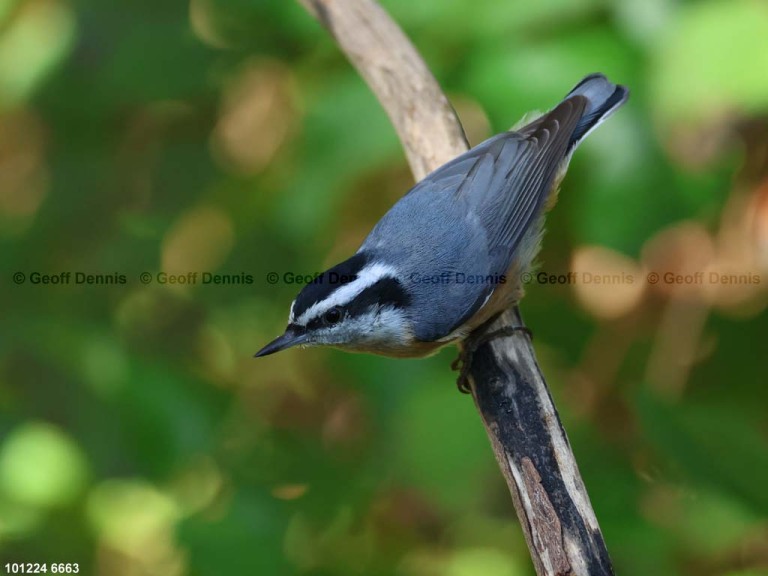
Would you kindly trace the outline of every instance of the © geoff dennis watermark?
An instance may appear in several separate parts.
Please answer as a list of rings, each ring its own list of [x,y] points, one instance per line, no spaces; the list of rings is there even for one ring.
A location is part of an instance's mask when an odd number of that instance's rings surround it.
[[[489,284],[493,285],[504,284],[508,281],[506,275],[484,275],[453,270],[436,273],[432,272],[426,273],[415,272],[399,280],[404,283],[441,285],[460,284]],[[304,285],[309,284],[326,284],[330,285],[345,284],[354,281],[357,277],[353,275],[346,275],[331,271],[321,273],[299,274],[292,272],[268,272],[265,277],[268,284]]]
[[[168,286],[207,286],[222,287],[255,286],[260,278],[268,285],[344,284],[354,281],[357,277],[331,272],[302,273],[290,271],[270,271],[263,275],[243,271],[223,273],[203,271],[192,271],[180,273],[158,272],[123,273],[119,272],[99,273],[76,271],[43,272],[39,271],[18,271],[11,274],[11,281],[17,285],[60,287],[90,286],[97,287],[124,286],[134,284]],[[565,285],[591,285],[614,286],[642,284],[666,286],[683,285],[761,285],[765,280],[761,274],[756,272],[725,273],[717,271],[702,271],[684,274],[670,271],[654,271],[639,273],[602,273],[583,271],[552,272],[543,270],[522,273],[518,279],[496,274],[485,275],[454,270],[447,270],[442,272],[412,273],[398,280],[406,284],[428,284],[436,287],[467,284],[496,286],[517,280],[524,285],[558,286]]]
[[[573,285],[577,284],[592,285],[631,285],[645,282],[651,285],[756,285],[764,283],[761,274],[755,272],[725,273],[711,270],[684,274],[670,271],[651,271],[637,274],[629,273],[596,273],[585,271],[571,271],[563,273],[554,273],[542,271],[536,272],[527,272],[521,275],[521,281],[525,284],[556,285]]]
[[[701,271],[689,274],[667,271],[652,271],[641,273],[603,273],[584,271],[553,272],[540,270],[521,274],[519,280],[522,284],[551,286],[562,285],[631,285],[645,283],[653,285],[759,285],[763,283],[763,277],[758,272],[726,273],[715,271]],[[483,275],[452,270],[448,271],[424,273],[415,272],[399,280],[404,283],[440,285],[465,284],[499,285],[514,281],[514,279],[505,275]],[[332,272],[328,273],[304,273],[271,271],[264,276],[268,284],[304,285],[309,284],[344,284],[355,280],[356,276],[347,276]]]
[[[97,273],[78,271],[62,271],[51,273],[36,271],[24,272],[18,271],[12,274],[12,282],[17,285],[50,286],[115,286],[128,285],[134,283],[145,285],[155,284],[160,285],[191,285],[214,286],[246,286],[254,284],[254,276],[250,273],[245,272],[227,273],[202,272],[194,271],[184,273],[152,272],[144,272],[133,274],[116,272],[104,273]]]

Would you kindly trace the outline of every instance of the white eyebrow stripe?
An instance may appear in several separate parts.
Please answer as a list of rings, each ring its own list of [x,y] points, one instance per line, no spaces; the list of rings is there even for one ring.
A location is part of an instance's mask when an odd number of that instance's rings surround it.
[[[355,280],[347,284],[343,285],[324,300],[315,303],[306,310],[296,321],[296,323],[303,326],[311,319],[318,316],[333,307],[336,306],[347,304],[363,291],[385,277],[397,278],[396,269],[390,266],[379,264],[372,264],[360,270]]]
[[[289,317],[288,322],[289,324],[293,323],[294,319],[294,315],[295,299],[291,304],[289,313]]]

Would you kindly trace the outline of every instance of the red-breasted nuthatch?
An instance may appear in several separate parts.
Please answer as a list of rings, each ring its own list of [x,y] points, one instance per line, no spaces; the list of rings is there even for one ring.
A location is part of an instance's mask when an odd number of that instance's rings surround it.
[[[432,172],[408,192],[378,222],[355,255],[332,268],[303,288],[292,304],[286,332],[255,354],[262,357],[294,346],[331,346],[349,350],[401,357],[425,356],[450,343],[462,340],[476,328],[519,301],[523,292],[520,277],[529,270],[540,246],[545,212],[553,205],[573,151],[584,138],[627,100],[629,93],[624,86],[612,84],[601,73],[584,77],[554,109],[517,129],[494,136]]]

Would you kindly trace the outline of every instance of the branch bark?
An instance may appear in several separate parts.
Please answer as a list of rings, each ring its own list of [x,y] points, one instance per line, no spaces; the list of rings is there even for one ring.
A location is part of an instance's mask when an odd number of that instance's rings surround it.
[[[525,328],[519,310],[515,307],[478,333],[472,334],[468,342],[474,351],[469,373],[470,387],[502,473],[506,479],[538,576],[582,575],[596,576],[613,575],[613,570],[604,541],[569,443],[535,356],[529,336],[522,330],[513,331],[507,336],[484,340],[482,335],[506,328]],[[468,149],[468,144],[460,123],[449,102],[415,48],[397,25],[375,0],[297,0],[325,26],[378,98],[396,129],[416,180]]]

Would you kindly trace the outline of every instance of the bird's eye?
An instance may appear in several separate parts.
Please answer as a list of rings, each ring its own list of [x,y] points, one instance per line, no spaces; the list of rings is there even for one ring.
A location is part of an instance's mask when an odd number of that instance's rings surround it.
[[[333,307],[326,312],[323,316],[323,318],[326,324],[332,325],[336,324],[341,320],[342,316],[342,310],[338,307]]]

